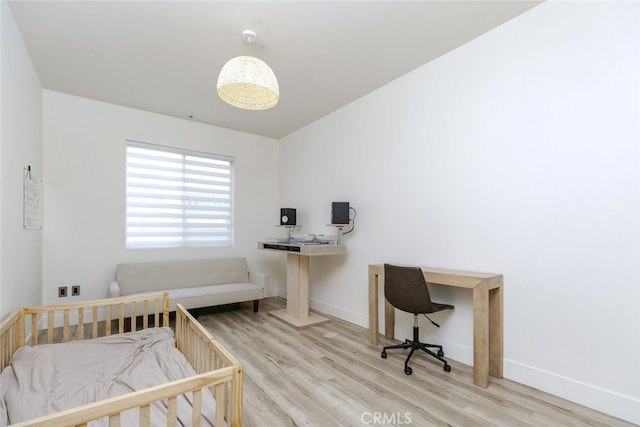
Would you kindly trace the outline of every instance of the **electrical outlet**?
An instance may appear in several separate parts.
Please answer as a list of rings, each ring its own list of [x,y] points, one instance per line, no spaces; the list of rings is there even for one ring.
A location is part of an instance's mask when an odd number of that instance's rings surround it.
[[[64,286],[62,286],[58,288],[58,297],[67,297],[68,293],[67,294],[68,287]]]
[[[79,296],[80,294],[80,286],[78,285],[73,285],[72,288],[72,296]]]

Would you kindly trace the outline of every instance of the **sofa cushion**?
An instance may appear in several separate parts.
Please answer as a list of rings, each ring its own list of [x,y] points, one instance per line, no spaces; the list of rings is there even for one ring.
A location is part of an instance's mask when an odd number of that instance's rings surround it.
[[[233,283],[218,285],[202,286],[191,288],[169,289],[164,291],[169,294],[169,311],[175,311],[178,302],[188,309],[227,304],[262,299],[264,296],[264,288],[258,284],[244,283]],[[134,295],[155,293],[153,292],[145,292]]]
[[[229,258],[225,259],[213,259],[163,262],[119,264],[116,271],[116,279],[123,295],[156,291],[175,290],[183,288],[191,288],[232,283],[242,283],[249,282],[248,267],[245,258]]]
[[[252,283],[231,283],[219,285],[203,286],[191,288],[185,288],[168,290],[170,300],[173,299],[181,299],[195,297],[200,297],[208,295],[212,295],[230,293],[236,293],[238,292],[256,290],[261,291],[264,289],[260,286]]]

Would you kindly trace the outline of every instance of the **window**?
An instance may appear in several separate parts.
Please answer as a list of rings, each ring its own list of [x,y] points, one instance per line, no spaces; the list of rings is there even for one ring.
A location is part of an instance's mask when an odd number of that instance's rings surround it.
[[[126,189],[126,249],[162,248],[193,248],[230,247],[233,240],[233,157],[160,146],[127,140]]]

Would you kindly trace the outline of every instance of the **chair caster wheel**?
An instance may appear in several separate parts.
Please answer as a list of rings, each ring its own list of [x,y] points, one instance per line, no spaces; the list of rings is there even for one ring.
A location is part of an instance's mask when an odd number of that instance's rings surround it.
[[[382,359],[386,359],[387,358],[387,354],[386,351],[382,351],[380,356],[381,356]]]
[[[451,370],[451,366],[447,364],[445,364],[443,368],[445,372],[450,372]]]
[[[404,373],[407,375],[411,375],[412,373],[412,368],[407,366],[408,367],[405,367]]]
[[[439,349],[437,353],[438,356],[440,357],[444,357],[444,353],[442,349]]]

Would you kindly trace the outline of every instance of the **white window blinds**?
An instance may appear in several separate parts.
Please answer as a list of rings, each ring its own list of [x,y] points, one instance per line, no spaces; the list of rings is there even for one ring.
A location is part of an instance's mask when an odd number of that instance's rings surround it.
[[[227,247],[232,246],[233,230],[233,158],[225,156],[166,147],[133,141],[127,141],[126,188],[126,247],[130,249],[196,247],[200,248]]]

